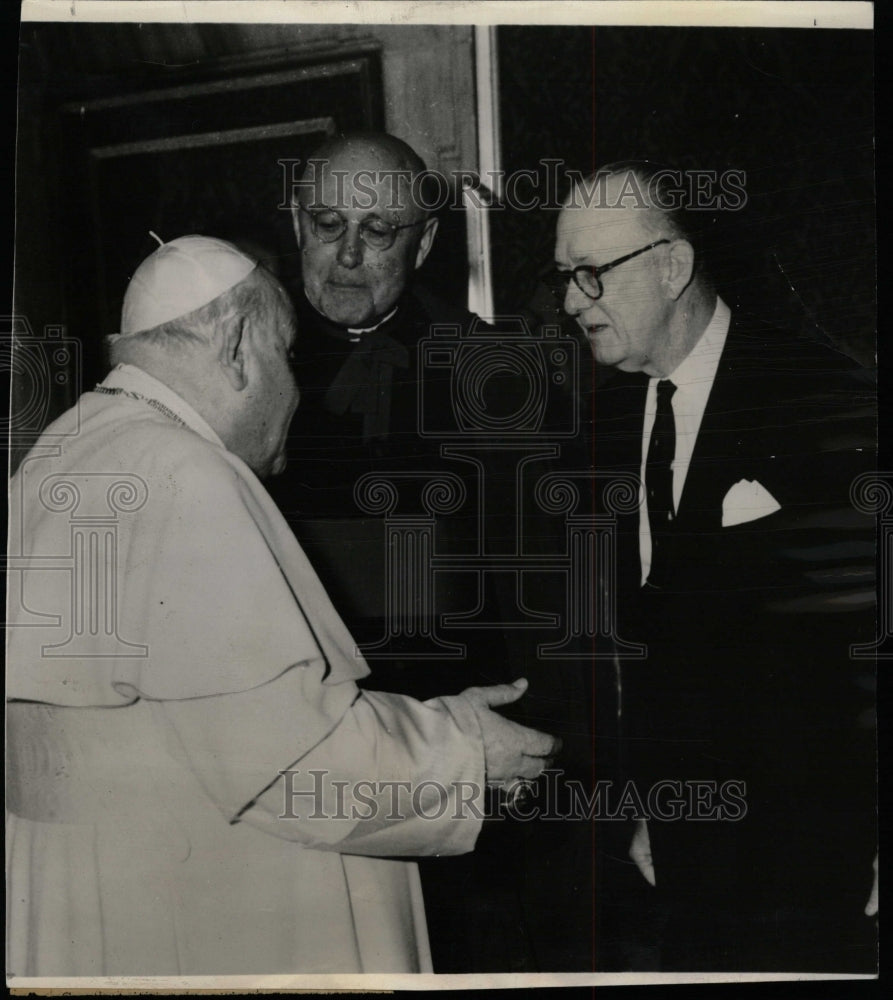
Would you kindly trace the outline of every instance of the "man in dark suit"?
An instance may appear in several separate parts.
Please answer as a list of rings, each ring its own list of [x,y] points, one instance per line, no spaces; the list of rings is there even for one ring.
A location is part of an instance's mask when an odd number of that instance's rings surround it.
[[[287,514],[292,512],[301,519],[358,515],[353,486],[364,473],[383,467],[390,471],[411,456],[418,463],[416,344],[427,333],[432,317],[410,287],[415,270],[422,266],[434,242],[438,221],[420,206],[413,182],[426,168],[410,146],[391,135],[364,133],[336,137],[323,144],[310,158],[292,202],[293,226],[301,257],[302,287],[296,302],[301,333],[297,359],[303,414],[293,426],[289,444],[301,470],[281,491]]]
[[[622,635],[648,644],[648,658],[623,668],[620,705],[631,777],[638,793],[631,857],[650,884],[663,919],[662,969],[871,971],[876,963],[874,921],[865,914],[875,848],[874,753],[870,662],[850,658],[850,646],[874,638],[874,524],[850,504],[850,485],[873,464],[875,435],[873,393],[867,375],[837,352],[787,336],[731,311],[716,293],[699,246],[698,228],[680,200],[678,177],[641,163],[608,166],[575,191],[559,215],[555,283],[599,363],[617,370],[594,394],[595,465],[642,476],[641,508],[622,523],[618,578]]]
[[[427,399],[444,379],[438,370],[435,381],[420,367],[419,346],[438,323],[466,331],[475,318],[460,305],[446,304],[415,285],[414,278],[433,246],[439,221],[426,210],[425,163],[407,143],[387,133],[353,133],[330,138],[310,156],[292,203],[293,226],[301,258],[302,287],[295,300],[301,334],[295,351],[302,404],[289,433],[290,470],[276,486],[275,499],[309,553],[341,613],[361,643],[379,642],[386,630],[387,552],[381,514],[372,515],[362,506],[364,477],[376,475],[393,480],[399,497],[399,513],[423,514],[419,495],[426,477],[455,472],[456,465],[440,458],[440,441],[423,430],[419,388],[423,379]],[[375,659],[380,684],[425,698],[437,683],[459,684],[462,664],[399,657],[403,636],[392,636],[389,657]],[[467,521],[464,509],[438,521],[438,545],[450,546]],[[436,594],[437,613],[449,610],[441,587]],[[412,614],[426,615],[430,610],[413,604]]]
[[[375,650],[373,668],[378,688],[423,699],[502,676],[509,680],[528,672],[528,664],[509,654],[500,628],[454,628],[443,638],[466,647],[464,657],[420,647],[445,612],[470,612],[478,596],[467,572],[420,580],[392,560],[382,513],[370,513],[359,505],[369,476],[395,484],[396,513],[425,521],[424,487],[435,480],[459,483],[465,498],[456,509],[437,516],[433,544],[438,555],[462,556],[477,551],[482,486],[473,465],[441,455],[444,443],[458,444],[449,432],[455,362],[426,367],[419,347],[440,328],[448,328],[440,353],[456,359],[458,343],[487,328],[460,303],[443,301],[414,280],[433,246],[439,221],[424,207],[436,201],[425,187],[426,164],[406,142],[386,133],[352,133],[331,138],[310,156],[292,205],[294,232],[301,255],[302,287],[296,305],[300,334],[295,348],[302,401],[288,436],[289,465],[272,494],[310,557],[334,604],[360,643],[387,643]],[[432,860],[421,870],[429,913],[434,966],[438,972],[537,971],[531,941],[520,929],[523,917],[519,891],[518,835],[497,819],[486,824],[480,853],[474,861]],[[491,487],[485,517],[488,536],[499,536],[502,493],[514,485],[512,453],[486,448],[476,452]],[[514,413],[526,387],[497,372],[486,384],[498,412]],[[484,592],[480,599],[493,618],[500,613],[496,594]],[[515,935],[489,934],[494,925],[520,928]],[[389,634],[396,602],[401,634]]]

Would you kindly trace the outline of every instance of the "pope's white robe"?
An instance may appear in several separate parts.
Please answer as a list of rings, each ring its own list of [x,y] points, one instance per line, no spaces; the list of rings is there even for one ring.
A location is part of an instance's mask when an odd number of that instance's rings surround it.
[[[369,673],[291,532],[261,484],[194,410],[170,389],[133,366],[118,366],[102,384],[123,394],[88,393],[47,430],[12,480],[8,652],[8,970],[15,976],[78,976],[430,971],[430,957],[417,867],[400,857],[467,852],[479,833],[484,764],[480,730],[470,703],[461,696],[421,703],[396,695],[360,692],[354,681]]]

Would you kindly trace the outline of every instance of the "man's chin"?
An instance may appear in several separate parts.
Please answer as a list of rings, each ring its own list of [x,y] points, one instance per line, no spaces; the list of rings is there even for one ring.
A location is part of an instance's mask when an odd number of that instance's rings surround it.
[[[328,292],[323,295],[317,309],[332,322],[348,327],[360,327],[370,325],[375,322],[375,306],[365,289],[356,292],[347,289],[336,292]]]
[[[629,372],[639,371],[641,367],[635,359],[629,357],[623,349],[615,342],[606,339],[599,343],[596,337],[588,337],[594,360],[600,365],[614,368],[620,371]]]
[[[597,344],[594,338],[589,337],[589,342],[595,361],[599,364],[612,367],[617,367],[623,370],[623,365],[626,360],[622,352],[611,348],[615,345],[607,344]]]

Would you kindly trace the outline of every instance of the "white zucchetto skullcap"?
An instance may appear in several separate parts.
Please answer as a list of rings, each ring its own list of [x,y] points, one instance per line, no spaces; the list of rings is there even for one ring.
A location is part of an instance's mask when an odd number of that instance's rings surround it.
[[[131,279],[124,296],[120,332],[122,336],[142,332],[183,316],[209,303],[240,282],[256,268],[258,262],[230,243],[214,238],[197,235],[189,235],[164,243],[140,264]]]

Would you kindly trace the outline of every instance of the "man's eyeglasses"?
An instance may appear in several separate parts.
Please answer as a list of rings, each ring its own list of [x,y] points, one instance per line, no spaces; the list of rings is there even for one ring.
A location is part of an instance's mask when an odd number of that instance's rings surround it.
[[[368,248],[379,251],[390,249],[394,245],[398,231],[424,224],[424,219],[402,225],[392,224],[376,217],[368,217],[359,224],[359,236]],[[348,228],[348,222],[337,210],[326,208],[317,210],[309,209],[298,203],[297,208],[309,217],[312,234],[323,243],[334,243],[342,237]]]
[[[570,280],[590,299],[597,300],[603,295],[601,276],[608,271],[662,244],[672,242],[668,239],[662,238],[640,249],[600,266],[582,264],[570,270],[555,269],[547,273],[544,279],[545,284],[554,292],[559,301],[563,303]]]

